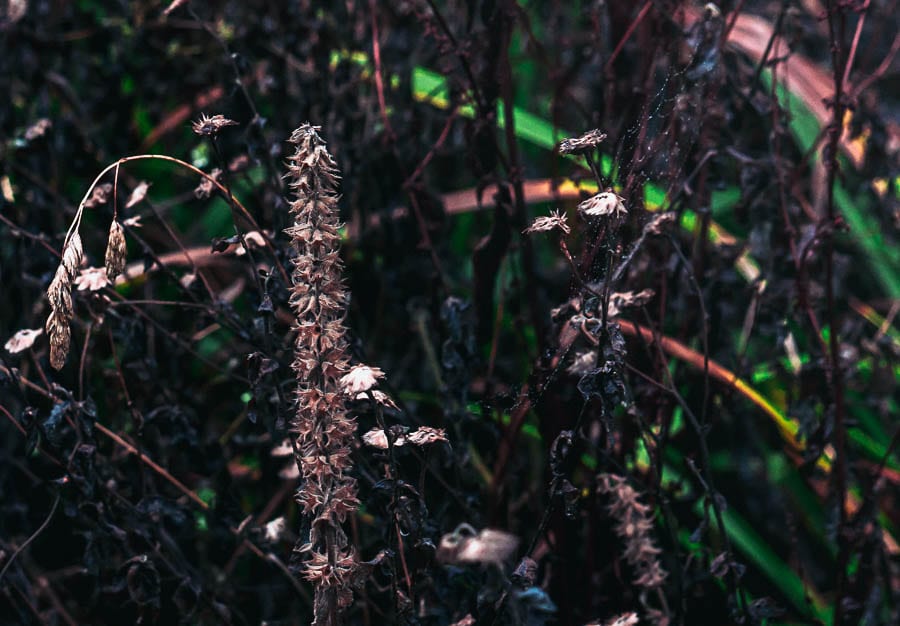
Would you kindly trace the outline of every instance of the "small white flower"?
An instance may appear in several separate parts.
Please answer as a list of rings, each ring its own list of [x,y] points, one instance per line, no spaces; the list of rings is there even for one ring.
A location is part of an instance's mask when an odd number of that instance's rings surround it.
[[[280,516],[265,525],[265,539],[270,542],[274,542],[279,541],[285,530],[286,526],[286,521],[284,516]]]

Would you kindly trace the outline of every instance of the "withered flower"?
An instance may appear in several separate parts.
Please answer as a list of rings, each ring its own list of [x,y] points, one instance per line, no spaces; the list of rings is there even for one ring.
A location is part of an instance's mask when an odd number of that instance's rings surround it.
[[[555,209],[549,216],[543,216],[537,217],[531,225],[523,231],[526,234],[531,234],[539,232],[548,232],[557,229],[567,235],[571,232],[567,223],[567,219],[565,214]]]
[[[209,116],[202,113],[200,119],[192,123],[192,130],[197,134],[203,136],[215,136],[223,127],[238,125],[238,122],[227,118],[220,114]]]
[[[559,152],[562,154],[583,154],[588,153],[595,149],[608,136],[597,129],[589,131],[578,137],[565,139],[559,144]]]
[[[578,210],[586,216],[593,217],[600,217],[607,216],[622,217],[628,213],[621,197],[611,191],[607,191],[595,195],[581,202],[578,206]]]

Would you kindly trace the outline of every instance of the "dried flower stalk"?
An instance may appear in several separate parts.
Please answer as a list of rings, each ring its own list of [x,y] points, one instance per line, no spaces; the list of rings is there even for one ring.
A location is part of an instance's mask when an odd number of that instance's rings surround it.
[[[347,341],[344,320],[347,298],[342,282],[342,264],[338,252],[340,240],[337,201],[338,169],[318,133],[319,128],[305,124],[292,133],[290,141],[296,145],[296,152],[288,159],[288,175],[296,196],[289,208],[295,223],[285,231],[291,238],[295,253],[290,302],[298,320],[293,366],[298,381],[296,415],[291,425],[296,438],[301,484],[297,498],[305,514],[312,518],[309,542],[298,549],[307,556],[302,575],[315,584],[314,625],[336,625],[339,612],[352,601],[352,587],[357,560],[341,526],[347,515],[358,508],[355,480],[348,475],[352,464],[350,456],[356,425],[346,406],[340,379],[348,372]]]
[[[625,545],[625,556],[635,573],[634,585],[648,589],[660,587],[665,582],[666,574],[659,562],[658,557],[660,550],[654,543],[651,533],[653,526],[651,507],[640,502],[638,492],[628,484],[626,478],[612,474],[600,474],[598,478],[598,491],[610,495],[610,502],[607,507],[608,512],[617,522],[615,530]]]

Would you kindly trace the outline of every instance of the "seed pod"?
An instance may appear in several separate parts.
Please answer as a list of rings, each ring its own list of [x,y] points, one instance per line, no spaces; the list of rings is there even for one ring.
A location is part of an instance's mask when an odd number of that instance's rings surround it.
[[[126,241],[123,227],[117,220],[113,220],[110,226],[107,246],[105,254],[105,266],[108,278],[112,281],[125,270],[127,251]]]
[[[74,315],[74,311],[71,293],[71,288],[72,280],[67,271],[66,267],[60,264],[48,289],[47,295],[53,311],[59,314],[67,319],[71,319]]]

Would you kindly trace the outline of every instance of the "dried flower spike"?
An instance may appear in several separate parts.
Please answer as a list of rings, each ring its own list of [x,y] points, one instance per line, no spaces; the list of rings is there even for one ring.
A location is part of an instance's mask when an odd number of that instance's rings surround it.
[[[578,137],[565,139],[559,144],[559,152],[562,154],[583,154],[588,153],[595,149],[608,136],[597,129],[589,131]]]
[[[638,492],[628,484],[626,478],[612,474],[600,474],[598,478],[598,491],[608,495],[610,499],[607,509],[611,517],[616,520],[615,531],[625,545],[624,556],[633,569],[635,577],[634,584],[647,589],[659,587],[665,582],[666,574],[658,560],[660,550],[655,545],[651,534],[653,523],[651,518],[652,508],[640,502]]]
[[[215,136],[223,127],[238,125],[238,122],[227,118],[220,114],[209,116],[202,113],[200,119],[192,123],[192,130],[197,134],[203,136]]]
[[[296,151],[288,160],[288,175],[295,197],[289,208],[295,223],[285,231],[291,238],[295,255],[290,302],[296,315],[297,329],[292,367],[297,377],[296,413],[290,427],[296,436],[301,483],[297,498],[305,514],[311,518],[309,542],[297,548],[305,557],[302,574],[315,585],[314,623],[320,626],[336,624],[339,612],[351,603],[357,568],[356,555],[341,526],[347,515],[358,508],[355,480],[349,475],[352,464],[350,452],[354,443],[356,423],[347,410],[342,379],[348,371],[348,342],[343,321],[348,297],[342,284],[342,264],[338,252],[340,241],[336,185],[339,178],[336,165],[318,133],[320,128],[305,124],[293,132],[290,141],[296,145]],[[366,379],[377,379],[376,371],[371,369]]]
[[[107,275],[110,281],[114,280],[117,276],[123,272],[125,268],[127,255],[127,246],[123,227],[117,220],[113,220],[110,225],[107,246],[105,254],[105,266]]]

